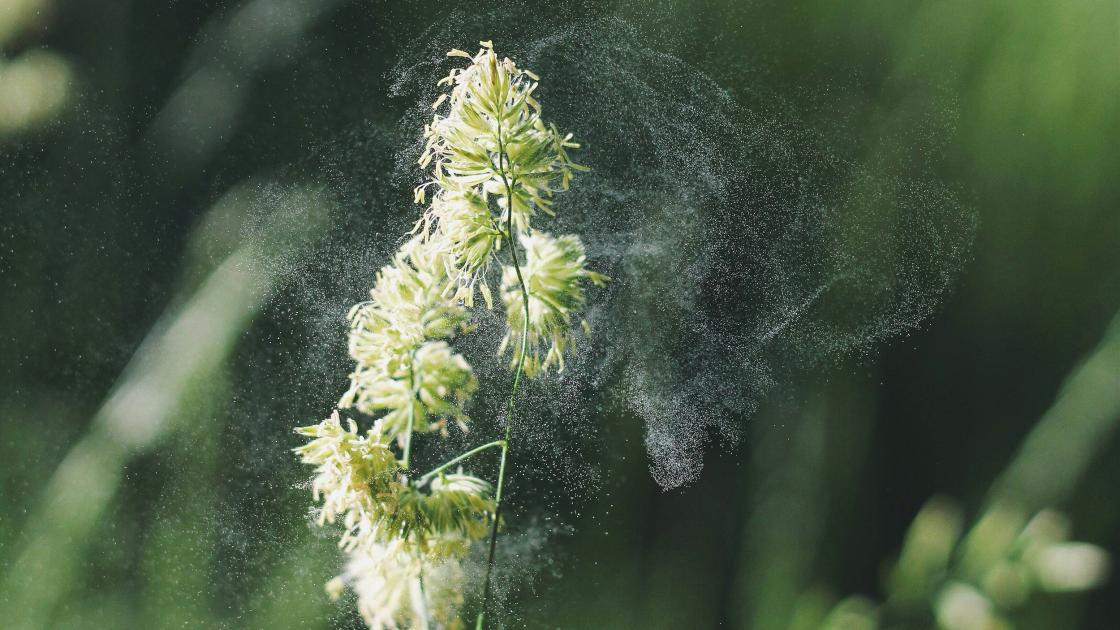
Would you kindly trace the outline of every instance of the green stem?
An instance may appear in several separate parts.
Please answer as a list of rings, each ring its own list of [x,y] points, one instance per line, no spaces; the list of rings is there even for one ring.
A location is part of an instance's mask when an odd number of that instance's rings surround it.
[[[426,485],[431,479],[448,468],[484,450],[495,447],[505,445],[505,440],[495,440],[495,441],[476,447],[448,461],[419,478],[416,484],[418,488]]]
[[[522,296],[524,315],[521,338],[521,345],[514,374],[508,408],[507,420],[495,493],[495,505],[490,535],[489,548],[482,603],[482,607],[476,620],[476,630],[482,630],[490,593],[491,577],[495,557],[497,534],[501,511],[505,473],[509,450],[512,427],[515,417],[515,408],[516,398],[527,352],[529,315],[529,293],[520,267],[515,244],[512,237],[513,221],[513,193],[511,181],[507,176],[503,162],[508,162],[501,135],[501,127],[499,123],[497,135],[499,150],[499,171],[506,189],[506,239]]]

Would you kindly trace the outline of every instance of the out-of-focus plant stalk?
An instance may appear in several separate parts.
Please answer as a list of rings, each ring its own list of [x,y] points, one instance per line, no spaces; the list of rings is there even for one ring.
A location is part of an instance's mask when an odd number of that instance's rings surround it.
[[[190,390],[210,380],[225,364],[241,336],[279,284],[285,265],[279,263],[294,256],[325,227],[324,212],[307,212],[297,220],[278,212],[273,224],[225,258],[193,292],[176,298],[141,344],[92,422],[89,433],[72,447],[47,483],[40,501],[24,526],[23,551],[7,570],[2,588],[8,598],[4,628],[48,628],[51,617],[77,577],[89,540],[121,484],[123,468],[132,457],[154,447],[173,429],[172,419],[185,416],[182,404],[191,399]],[[312,191],[298,190],[279,201],[281,206],[320,207],[323,199]],[[235,207],[248,201],[239,195],[235,195]]]
[[[968,628],[1010,628],[1006,615],[1023,605],[1034,591],[1077,592],[1097,587],[1108,577],[1109,554],[1094,544],[1070,541],[1068,520],[1048,507],[1065,501],[1120,421],[1120,317],[1118,313],[1098,346],[1071,372],[1052,407],[1040,419],[1008,467],[994,483],[988,497],[989,506],[965,534],[960,510],[950,501],[934,498],[918,515],[907,536],[906,544],[886,582],[887,600],[881,605],[862,597],[851,597],[837,604],[826,616],[823,607],[808,602],[795,613],[791,627],[890,627],[932,611],[939,627],[949,630]]]
[[[1065,500],[1102,447],[1108,444],[1120,421],[1120,313],[1111,322],[1102,341],[1066,379],[1055,402],[1035,426],[1011,463],[995,483],[989,497],[991,501],[1009,502],[1033,511]]]

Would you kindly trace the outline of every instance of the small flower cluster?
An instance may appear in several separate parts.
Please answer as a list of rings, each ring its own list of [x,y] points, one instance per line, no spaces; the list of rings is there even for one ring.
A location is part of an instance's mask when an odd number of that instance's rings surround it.
[[[527,308],[523,305],[517,268],[506,265],[502,271],[502,298],[506,308],[509,328],[500,348],[503,352],[509,346],[526,348],[524,358],[519,350],[515,350],[511,365],[516,365],[523,360],[525,373],[531,377],[555,364],[561,371],[564,365],[563,355],[572,340],[571,312],[582,310],[586,299],[581,285],[585,279],[601,287],[607,278],[585,268],[585,250],[578,236],[570,235],[553,238],[539,232],[532,235],[524,235],[519,239],[526,252],[526,262],[521,272],[528,289],[529,300]],[[522,343],[522,335],[527,335],[526,343]]]
[[[1035,592],[1076,592],[1098,587],[1107,576],[1110,561],[1106,551],[1092,544],[1069,541],[1069,519],[1052,510],[1043,510],[1028,518],[1028,512],[1003,504],[993,505],[966,534],[963,529],[963,515],[953,503],[937,497],[922,508],[909,529],[899,557],[886,579],[887,598],[881,605],[859,596],[842,599],[820,623],[819,628],[857,627],[876,630],[884,617],[896,619],[919,619],[927,615],[941,630],[1011,630],[1010,614],[1027,603]]]
[[[349,555],[344,573],[328,583],[328,593],[337,598],[347,585],[356,593],[360,612],[370,628],[457,627],[456,611],[462,603],[463,572],[460,565],[472,541],[494,534],[498,510],[489,482],[448,468],[489,447],[508,448],[508,437],[470,451],[424,475],[411,475],[410,457],[414,433],[447,433],[450,423],[466,431],[470,422],[465,410],[478,385],[471,367],[451,346],[456,336],[470,331],[470,311],[479,292],[490,309],[493,300],[487,276],[504,249],[510,264],[497,263],[509,329],[498,353],[515,345],[513,367],[533,377],[555,365],[563,370],[563,354],[572,341],[571,317],[585,306],[584,280],[601,285],[607,278],[585,269],[585,250],[577,235],[553,237],[531,227],[538,210],[552,216],[552,194],[567,188],[574,171],[584,169],[571,161],[566,150],[579,146],[540,119],[540,106],[533,97],[538,77],[495,54],[489,41],[473,56],[454,49],[448,56],[469,58],[469,66],[453,70],[440,84],[451,88],[434,103],[435,115],[424,131],[426,145],[419,164],[431,171],[431,179],[415,189],[418,204],[434,190],[425,212],[391,264],[380,269],[369,299],[350,311],[349,355],[357,362],[339,406],[379,418],[364,435],[352,419],[345,429],[337,411],[321,423],[295,430],[313,440],[296,450],[304,463],[317,466],[312,488],[320,524],[339,523],[343,530],[339,546]]]
[[[397,540],[386,543],[376,543],[350,555],[343,574],[328,583],[327,590],[332,599],[337,600],[347,585],[357,594],[359,612],[371,628],[398,628],[407,620],[428,620],[439,627],[450,628],[461,626],[457,617],[458,608],[462,603],[463,572],[458,563],[450,559],[441,562],[439,553],[419,555],[411,551],[403,542]],[[427,627],[419,623],[412,623],[413,627]]]
[[[384,512],[378,504],[378,499],[392,495],[398,472],[398,462],[388,445],[379,423],[364,436],[359,435],[357,427],[353,420],[348,420],[349,428],[344,430],[336,410],[329,418],[316,425],[295,429],[299,434],[314,438],[310,443],[296,449],[303,462],[318,466],[312,484],[313,499],[322,501],[317,524],[334,523],[341,516],[344,532],[340,546],[352,551],[362,542],[376,538],[376,517]]]
[[[958,545],[956,562],[951,566],[951,576],[934,598],[934,609],[939,625],[948,630],[966,630],[973,627],[1011,630],[1010,613],[1025,604],[1035,592],[1076,592],[1094,588],[1102,583],[1108,572],[1109,560],[1107,552],[1093,544],[1069,541],[1070,523],[1066,517],[1052,510],[1043,510],[1032,516],[1010,505],[996,504],[983,515]]]
[[[467,323],[466,310],[447,294],[453,287],[446,274],[447,256],[436,252],[430,244],[415,237],[402,247],[393,264],[385,267],[379,273],[369,301],[356,305],[349,314],[351,329],[348,349],[358,365],[351,375],[351,385],[340,401],[340,407],[351,407],[370,415],[387,412],[382,419],[387,430],[398,436],[444,427],[448,417],[465,427],[467,419],[462,409],[477,385],[469,366],[461,356],[452,352],[444,339],[450,338]]]

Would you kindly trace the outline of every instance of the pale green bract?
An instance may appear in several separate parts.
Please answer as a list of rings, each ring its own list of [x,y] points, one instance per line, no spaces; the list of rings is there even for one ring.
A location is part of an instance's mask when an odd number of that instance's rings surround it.
[[[317,467],[311,486],[319,525],[342,524],[340,546],[348,557],[344,572],[328,584],[328,593],[337,598],[346,586],[357,595],[359,611],[370,628],[460,627],[459,610],[464,600],[463,561],[472,541],[491,536],[482,606],[485,612],[518,377],[543,375],[553,364],[562,371],[565,351],[573,342],[572,320],[585,307],[584,280],[601,286],[607,278],[586,269],[586,252],[578,235],[550,236],[532,227],[539,211],[552,216],[552,194],[567,189],[574,172],[586,169],[572,162],[566,150],[579,146],[541,119],[541,107],[534,98],[538,77],[495,54],[489,41],[474,55],[453,49],[448,55],[471,60],[438,82],[451,88],[435,101],[433,120],[424,130],[425,145],[419,164],[430,171],[430,179],[416,189],[416,202],[431,201],[392,263],[379,270],[369,300],[351,308],[348,350],[356,365],[338,406],[378,418],[364,435],[352,419],[344,429],[338,411],[321,423],[295,430],[313,440],[296,450],[303,462]],[[421,476],[409,465],[414,434],[469,429],[466,408],[478,385],[470,364],[451,346],[457,336],[471,332],[470,315],[478,292],[490,309],[493,299],[487,277],[499,271],[508,330],[497,352],[513,347],[514,382],[504,439],[480,445]],[[491,447],[502,449],[502,461],[496,486],[451,467]]]

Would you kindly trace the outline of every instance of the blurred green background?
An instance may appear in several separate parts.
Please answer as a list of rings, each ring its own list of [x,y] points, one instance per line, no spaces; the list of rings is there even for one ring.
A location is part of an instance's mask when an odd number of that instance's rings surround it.
[[[971,584],[1017,628],[1108,628],[1120,617],[1120,579],[1081,594],[1000,595],[968,545],[1005,553],[1023,521],[1044,507],[1062,511],[1072,524],[1070,536],[1120,555],[1120,437],[1120,176],[1120,5],[1112,0],[679,1],[587,3],[564,11],[622,18],[740,98],[763,86],[847,158],[883,174],[918,165],[963,195],[980,217],[974,249],[955,291],[923,328],[868,355],[796,374],[796,383],[762,405],[735,449],[712,444],[700,481],[665,493],[649,478],[641,421],[624,413],[603,419],[606,449],[626,455],[603,462],[604,491],[578,511],[572,534],[553,538],[524,585],[510,594],[511,626],[537,628],[866,627],[862,600],[850,600],[823,622],[835,602],[854,593],[882,603],[882,627],[999,628],[993,617],[951,617],[945,578]],[[318,158],[324,139],[395,144],[389,132],[411,104],[390,98],[386,75],[403,47],[449,9],[442,3],[249,0],[242,2],[4,0],[0,13],[0,627],[65,628],[202,627],[360,627],[355,613],[326,599],[320,586],[338,567],[333,541],[306,527],[307,493],[286,430],[330,410],[347,368],[342,319],[348,300],[323,267],[295,268],[274,253],[314,249],[331,227],[300,213],[262,212],[331,204],[315,177],[301,177],[308,163],[330,181],[332,153]],[[392,231],[386,177],[372,168],[347,230]],[[963,544],[948,566],[917,570],[924,553],[1006,504],[1023,512]],[[332,364],[308,376],[290,363],[294,348],[331,355]],[[284,296],[310,286],[324,296],[321,308],[293,307]],[[358,252],[370,274],[383,260],[382,252]],[[322,321],[337,322],[337,336],[313,336]],[[958,597],[966,613],[985,607]]]

